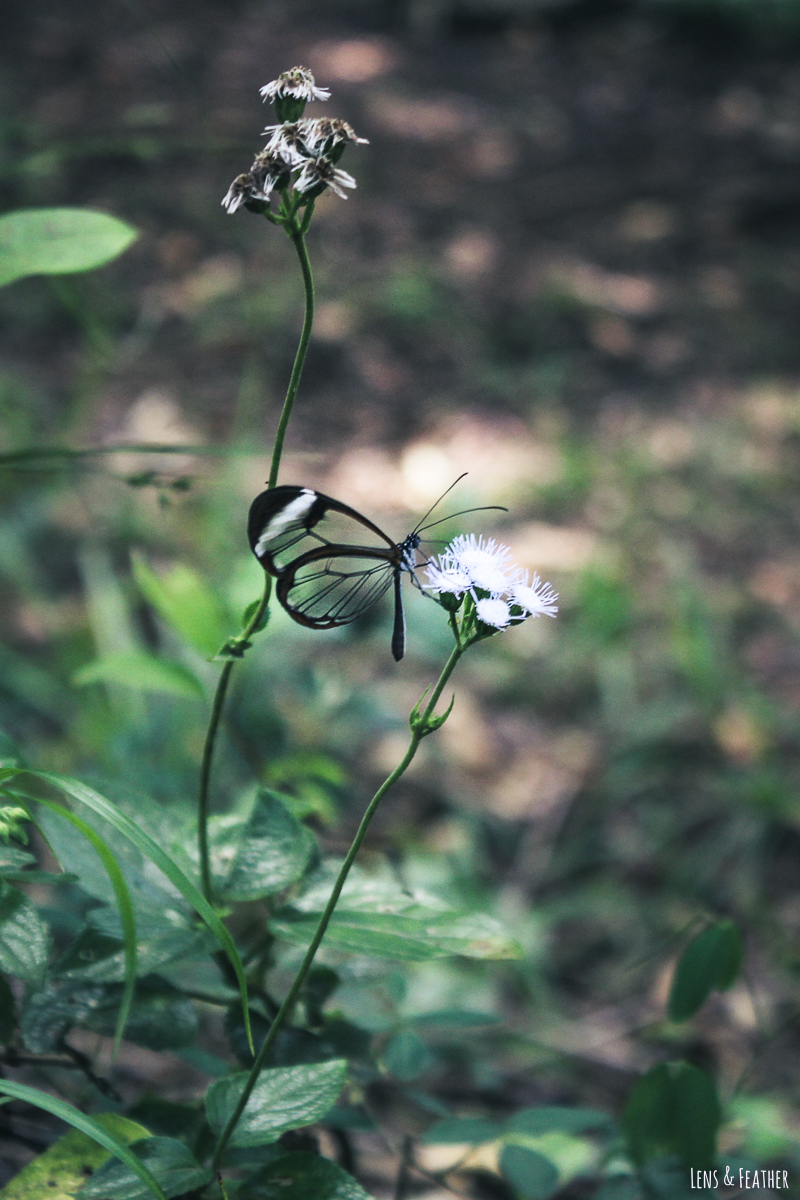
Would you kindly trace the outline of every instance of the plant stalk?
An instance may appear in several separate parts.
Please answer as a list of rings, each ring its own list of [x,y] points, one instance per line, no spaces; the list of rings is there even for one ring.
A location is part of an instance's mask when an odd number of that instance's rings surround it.
[[[432,692],[421,718],[412,732],[408,746],[402,759],[378,789],[366,809],[352,843],[343,862],[312,939],[293,982],[273,1021],[251,1069],[241,1096],[218,1141],[212,1162],[212,1169],[218,1172],[223,1153],[242,1114],[278,1035],[291,1016],[297,999],[326,931],[354,861],[363,842],[370,824],[384,797],[405,772],[414,758],[421,741],[429,730],[426,726],[433,716],[435,707],[465,647],[459,641],[454,648]]]
[[[313,326],[315,297],[312,271],[305,242],[305,235],[310,217],[307,210],[301,226],[293,213],[287,219],[287,231],[299,258],[303,278],[305,302],[303,326],[274,442],[267,488],[276,487],[286,434],[304,365]],[[213,903],[213,890],[208,833],[211,773],[216,742],[231,676],[237,660],[232,658],[224,663],[216,688],[202,755],[198,796],[198,848],[202,891],[208,901]],[[243,644],[259,626],[267,609],[271,595],[272,579],[267,574],[260,604],[237,640]]]

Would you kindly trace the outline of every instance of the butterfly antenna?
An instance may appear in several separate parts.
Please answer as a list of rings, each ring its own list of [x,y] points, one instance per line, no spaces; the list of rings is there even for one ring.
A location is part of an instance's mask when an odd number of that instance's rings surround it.
[[[428,529],[435,527],[440,524],[460,516],[479,511],[499,511],[508,512],[509,510],[503,506],[479,506],[451,514],[447,518],[442,518],[428,525],[416,528],[414,533],[419,534],[424,532]]]
[[[423,523],[431,513],[441,502],[445,497],[469,472],[463,472],[442,494],[426,512],[412,532],[414,534],[420,532]]]

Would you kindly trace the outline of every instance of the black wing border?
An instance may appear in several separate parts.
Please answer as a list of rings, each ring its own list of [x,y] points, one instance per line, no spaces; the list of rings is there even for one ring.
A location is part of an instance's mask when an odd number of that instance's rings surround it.
[[[248,539],[253,552],[270,519],[307,491],[315,498],[303,518],[297,522],[310,534],[331,510],[353,520],[381,539],[391,551],[396,551],[398,545],[383,530],[358,511],[348,505],[314,489],[298,485],[280,485],[265,490],[252,501],[248,516]],[[332,550],[354,552],[365,557],[387,558],[386,554],[378,548],[363,547],[326,541],[323,534],[316,534],[325,544],[304,552],[281,567],[275,564],[273,555],[268,552],[256,557],[266,571],[278,579],[300,564],[301,559],[319,553],[323,556]]]

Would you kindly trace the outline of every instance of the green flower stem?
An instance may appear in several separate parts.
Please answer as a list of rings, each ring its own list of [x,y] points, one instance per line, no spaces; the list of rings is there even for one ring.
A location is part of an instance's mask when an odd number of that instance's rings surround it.
[[[212,1168],[218,1172],[223,1153],[239,1120],[278,1035],[291,1016],[297,999],[326,931],[354,861],[364,840],[370,824],[384,797],[405,772],[414,758],[421,740],[438,726],[438,719],[434,717],[435,707],[465,647],[458,640],[433,690],[422,714],[415,720],[408,747],[402,759],[378,789],[365,811],[352,843],[343,862],[312,939],[289,991],[274,1018],[264,1042],[255,1060],[240,1098],[218,1141],[212,1162]]]
[[[276,487],[286,433],[297,393],[311,335],[314,316],[314,283],[305,241],[305,233],[310,222],[313,205],[309,203],[301,225],[297,223],[296,214],[290,213],[286,219],[287,233],[294,245],[299,259],[303,278],[305,299],[304,318],[300,339],[279,421],[273,448],[267,488]],[[232,657],[223,666],[216,688],[202,756],[198,797],[198,847],[202,888],[204,896],[209,902],[213,902],[213,893],[208,832],[211,773],[216,742],[230,680],[236,661]],[[267,575],[260,604],[237,640],[244,650],[250,637],[259,627],[268,606],[273,580]]]
[[[271,466],[267,487],[272,488],[276,486],[285,437],[304,365],[313,326],[315,296],[313,278],[305,241],[305,234],[310,218],[307,213],[300,226],[294,214],[287,221],[287,232],[295,247],[300,263],[303,278],[305,294],[305,308],[303,326],[276,434],[273,450]]]

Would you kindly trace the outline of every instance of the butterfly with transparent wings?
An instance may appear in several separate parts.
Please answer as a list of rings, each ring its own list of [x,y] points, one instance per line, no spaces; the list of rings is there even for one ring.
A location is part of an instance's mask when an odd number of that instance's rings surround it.
[[[307,487],[282,485],[262,492],[251,504],[248,521],[249,546],[265,570],[277,579],[276,592],[278,600],[291,617],[300,624],[315,629],[335,628],[351,623],[376,604],[392,586],[394,590],[394,618],[391,649],[396,662],[404,657],[406,640],[401,584],[402,572],[408,572],[416,586],[417,553],[423,532],[452,517],[422,525],[443,497],[432,506],[411,533],[399,543],[394,541],[368,518],[346,504]],[[363,545],[365,529],[378,541],[375,545]],[[479,509],[469,509],[451,516],[460,516]],[[458,483],[463,474],[443,495]]]

